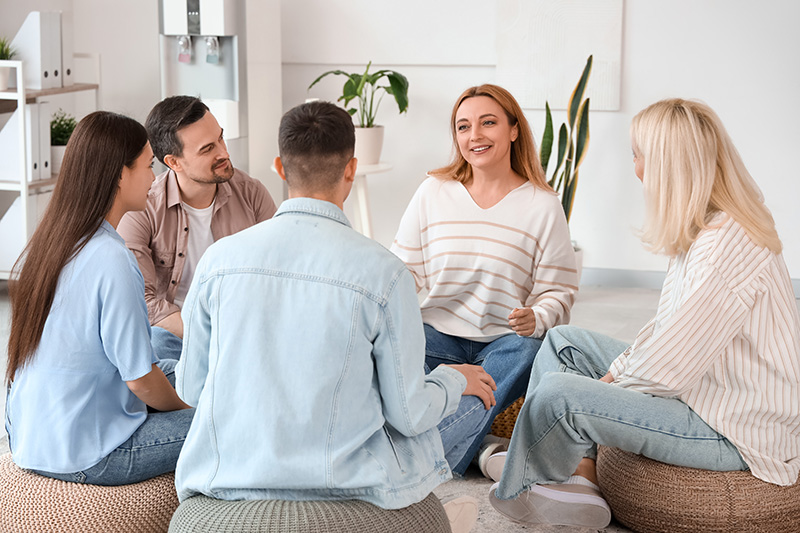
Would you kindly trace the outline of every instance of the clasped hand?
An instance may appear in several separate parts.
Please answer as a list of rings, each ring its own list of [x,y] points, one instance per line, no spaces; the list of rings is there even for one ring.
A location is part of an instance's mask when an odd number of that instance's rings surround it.
[[[496,403],[494,392],[497,388],[494,379],[480,365],[462,364],[457,365],[447,365],[463,374],[467,380],[467,386],[462,395],[472,395],[476,396],[483,401],[484,405],[487,410],[494,406]]]

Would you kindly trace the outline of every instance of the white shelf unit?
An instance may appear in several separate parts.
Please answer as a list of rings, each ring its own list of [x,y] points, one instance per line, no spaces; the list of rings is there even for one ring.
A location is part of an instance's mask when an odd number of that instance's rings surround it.
[[[28,134],[25,116],[25,104],[37,103],[40,98],[65,93],[94,90],[96,103],[99,84],[78,83],[70,86],[40,90],[26,91],[24,83],[23,62],[15,60],[0,60],[0,67],[10,67],[14,69],[17,89],[0,91],[0,113],[9,113],[19,109],[23,110],[17,123],[19,144],[18,159],[14,161],[0,161],[0,164],[17,165],[17,180],[0,180],[0,224],[6,216],[11,216],[10,209],[18,195],[20,199],[19,211],[16,215],[12,229],[22,246],[28,241],[35,227],[40,209],[31,209],[30,196],[51,190],[57,180],[57,176],[53,176],[49,179],[30,181],[29,171],[26,159]],[[3,261],[4,265],[0,269],[0,280],[9,279],[11,272],[7,261]],[[0,250],[0,255],[19,253],[20,250]]]

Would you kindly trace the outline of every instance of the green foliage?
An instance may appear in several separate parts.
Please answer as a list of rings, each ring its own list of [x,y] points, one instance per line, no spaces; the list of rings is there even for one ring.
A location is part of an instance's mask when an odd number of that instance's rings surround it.
[[[321,75],[308,86],[309,90],[323,78],[331,74],[347,76],[341,95],[337,101],[343,101],[345,107],[351,116],[357,114],[360,127],[373,127],[375,123],[375,117],[379,106],[385,94],[381,94],[376,103],[375,98],[377,91],[383,91],[393,96],[398,106],[399,113],[407,112],[408,105],[408,81],[406,77],[396,71],[388,70],[380,70],[373,73],[369,72],[371,60],[363,73],[348,73],[341,70],[335,70],[326,72]],[[382,78],[386,78],[390,85],[377,85]],[[347,107],[354,98],[357,102],[357,107]]]
[[[559,193],[567,221],[570,219],[578,180],[578,169],[585,156],[590,137],[589,130],[589,98],[582,99],[591,70],[593,56],[589,55],[583,73],[571,95],[568,106],[568,123],[562,123],[559,132],[556,166],[548,183]],[[554,138],[552,118],[549,103],[546,103],[546,122],[541,144],[540,159],[546,175],[551,155]]]
[[[66,113],[60,108],[53,116],[53,118],[50,123],[51,135],[51,145],[56,146],[65,146],[77,124],[77,122],[74,117]]]
[[[16,50],[12,47],[10,41],[4,37],[0,37],[0,60],[8,60],[13,59],[16,54]]]

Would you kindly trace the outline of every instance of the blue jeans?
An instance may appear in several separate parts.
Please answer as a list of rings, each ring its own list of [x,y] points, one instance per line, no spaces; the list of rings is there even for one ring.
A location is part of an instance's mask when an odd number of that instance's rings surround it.
[[[180,360],[182,349],[182,339],[164,328],[153,326],[151,329],[151,343],[156,354],[159,359],[169,359]]]
[[[33,470],[37,474],[60,480],[87,484],[112,486],[136,483],[175,470],[178,457],[195,412],[194,408],[176,411],[148,413],[146,420],[126,441],[95,465],[85,470],[72,473],[55,473]],[[157,363],[174,387],[175,381],[174,370],[177,360],[162,360]]]
[[[525,402],[516,423],[497,495],[501,499],[514,498],[532,485],[565,481],[575,470],[582,458],[596,458],[596,444],[620,448],[665,463],[701,469],[724,471],[745,470],[749,469],[733,444],[713,429],[682,401],[674,398],[663,398],[597,381],[606,374],[612,361],[627,348],[627,344],[596,333],[570,326],[559,326],[548,331],[533,368]]]
[[[463,396],[456,412],[442,420],[438,425],[446,458],[453,472],[459,475],[463,475],[490,429],[495,416],[525,393],[532,364],[542,342],[538,339],[510,334],[488,343],[477,342],[445,334],[426,324],[424,328],[426,339],[426,367],[431,370],[441,364],[467,364],[480,365],[495,380],[497,387],[495,394],[496,405],[487,411],[482,401],[477,396]]]

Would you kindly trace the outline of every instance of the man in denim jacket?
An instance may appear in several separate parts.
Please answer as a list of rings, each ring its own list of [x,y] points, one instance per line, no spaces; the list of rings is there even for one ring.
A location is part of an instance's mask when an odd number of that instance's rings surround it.
[[[357,162],[353,157],[354,133],[351,117],[333,103],[311,102],[290,110],[281,121],[276,169],[287,182],[290,198],[281,205],[274,218],[212,244],[200,261],[182,311],[185,337],[175,385],[182,400],[198,408],[177,465],[176,484],[180,501],[198,493],[225,500],[251,499],[326,500],[361,499],[387,509],[399,509],[423,500],[437,485],[451,478],[436,423],[456,411],[462,394],[479,396],[488,407],[493,401],[494,381],[477,365],[440,366],[426,375],[424,371],[424,334],[413,278],[401,260],[381,246],[353,230],[341,209],[354,181]]]

